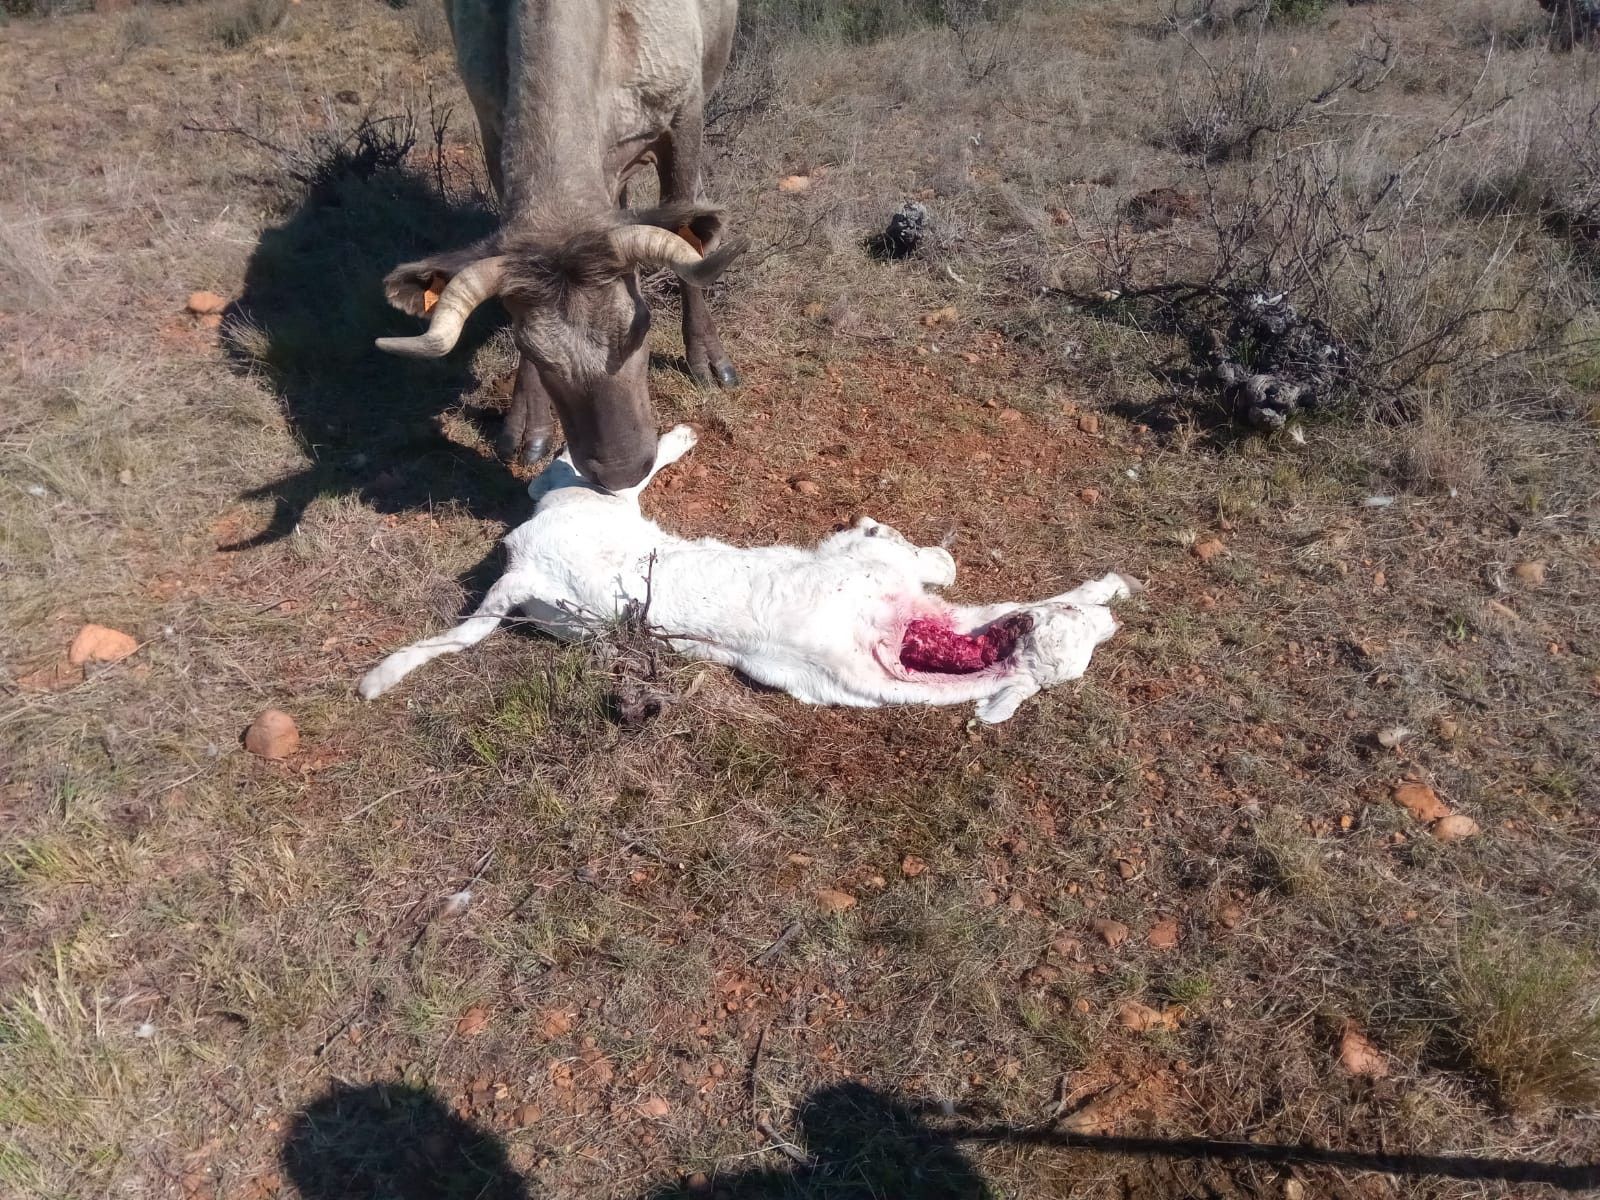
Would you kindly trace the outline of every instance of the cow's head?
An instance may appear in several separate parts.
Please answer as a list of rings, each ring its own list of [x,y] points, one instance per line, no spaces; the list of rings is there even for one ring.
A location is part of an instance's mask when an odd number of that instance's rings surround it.
[[[472,310],[497,295],[511,315],[516,346],[534,365],[559,414],[573,460],[585,476],[615,490],[635,485],[648,473],[656,452],[656,429],[647,386],[649,311],[639,292],[637,270],[669,268],[689,285],[703,287],[714,281],[745,246],[740,241],[716,247],[721,218],[716,210],[679,208],[620,215],[618,222],[553,241],[508,231],[477,247],[402,265],[384,280],[388,300],[403,311],[430,318],[429,331],[416,337],[378,339],[379,349],[419,357],[440,357],[453,349]]]

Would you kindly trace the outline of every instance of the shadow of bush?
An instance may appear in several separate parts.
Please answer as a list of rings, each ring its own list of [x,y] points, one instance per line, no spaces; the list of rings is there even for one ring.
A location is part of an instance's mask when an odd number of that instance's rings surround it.
[[[397,263],[467,243],[492,231],[496,220],[486,206],[452,199],[438,183],[402,166],[375,165],[356,153],[323,172],[285,221],[263,232],[247,268],[243,294],[224,316],[223,340],[239,369],[263,373],[281,398],[288,423],[307,458],[304,468],[245,493],[247,498],[272,497],[276,507],[267,529],[232,550],[273,542],[291,533],[310,504],[320,497],[355,496],[385,514],[454,502],[478,517],[501,519],[511,514],[523,488],[496,460],[445,440],[437,425],[438,414],[480,386],[470,367],[475,353],[506,318],[496,305],[475,313],[454,353],[440,360],[412,360],[382,353],[373,344],[376,337],[417,332],[419,323],[387,306],[381,279]]]

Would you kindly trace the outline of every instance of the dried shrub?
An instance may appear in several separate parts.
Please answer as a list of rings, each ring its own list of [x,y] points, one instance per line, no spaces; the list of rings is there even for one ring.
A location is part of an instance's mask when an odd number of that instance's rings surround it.
[[[1224,54],[1209,53],[1177,26],[1171,27],[1187,44],[1190,76],[1198,67],[1203,83],[1198,89],[1186,86],[1190,81],[1181,74],[1168,99],[1168,110],[1158,142],[1211,163],[1253,157],[1259,145],[1300,126],[1343,93],[1365,94],[1377,89],[1393,68],[1393,45],[1387,36],[1375,30],[1335,73],[1313,81],[1291,62],[1268,52],[1266,12],[1258,16],[1251,37]]]
[[[211,10],[208,20],[211,33],[225,47],[231,49],[242,48],[261,36],[277,28],[287,15],[289,0],[227,0]]]
[[[323,129],[303,133],[297,141],[280,140],[281,135],[258,122],[253,128],[232,119],[209,125],[187,122],[182,126],[185,132],[224,135],[240,138],[271,154],[286,176],[312,197],[329,197],[345,180],[369,180],[382,173],[400,170],[418,144],[421,118],[414,111],[386,117],[364,116],[352,127],[344,128],[331,124]],[[434,162],[436,175],[442,168],[442,149],[450,116],[449,109],[435,109],[430,116],[431,140],[435,149]]]
[[[1440,227],[1438,178],[1453,154],[1475,155],[1464,136],[1489,124],[1515,97],[1504,91],[1478,96],[1479,88],[1414,149],[1393,156],[1370,140],[1300,142],[1278,130],[1270,133],[1271,154],[1240,164],[1226,175],[1207,171],[1202,236],[1211,242],[1198,270],[1154,283],[1141,281],[1140,239],[1119,226],[1111,231],[1102,254],[1100,312],[1186,338],[1195,369],[1188,382],[1222,395],[1232,414],[1275,429],[1298,408],[1322,408],[1359,394],[1379,413],[1415,415],[1415,388],[1435,390],[1507,358],[1558,345],[1566,327],[1536,272],[1522,277],[1508,267],[1521,235],[1502,221]],[[1288,313],[1270,345],[1263,345],[1259,313],[1285,307]]]
[[[1550,87],[1530,96],[1514,115],[1513,133],[1486,147],[1483,159],[1494,166],[1466,173],[1462,183],[1462,198],[1469,214],[1479,215],[1512,212],[1535,217],[1554,233],[1589,251],[1600,245],[1600,83],[1590,74],[1562,86]]]

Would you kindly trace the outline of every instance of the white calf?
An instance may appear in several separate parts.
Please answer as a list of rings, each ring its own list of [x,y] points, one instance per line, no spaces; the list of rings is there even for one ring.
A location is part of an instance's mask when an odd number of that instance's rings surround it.
[[[1002,722],[1038,690],[1082,676],[1094,649],[1118,628],[1107,602],[1131,592],[1133,582],[1113,573],[1040,603],[957,607],[924,590],[954,582],[954,559],[943,548],[918,548],[892,529],[867,518],[807,549],[785,546],[738,548],[710,539],[688,540],[667,533],[640,513],[638,496],[657,471],[684,455],[697,441],[693,430],[679,425],[660,439],[654,469],[636,488],[611,494],[584,480],[564,454],[529,485],[537,511],[505,539],[509,566],[473,615],[451,632],[431,637],[390,655],[360,681],[360,695],[374,699],[432,658],[477,644],[518,608],[540,628],[568,640],[591,634],[648,594],[647,622],[680,653],[729,665],[750,678],[809,703],[865,706],[975,702],[980,720]]]

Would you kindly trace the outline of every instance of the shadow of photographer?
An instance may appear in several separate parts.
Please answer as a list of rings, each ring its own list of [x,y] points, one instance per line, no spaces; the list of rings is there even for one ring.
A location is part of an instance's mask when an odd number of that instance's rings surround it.
[[[1600,1166],[1447,1155],[1376,1153],[1210,1139],[1072,1134],[1050,1126],[972,1125],[947,1117],[934,1105],[911,1101],[855,1082],[819,1088],[806,1098],[795,1114],[798,1145],[785,1148],[790,1160],[657,1187],[640,1200],[881,1200],[884,1196],[921,1200],[983,1200],[998,1195],[961,1147],[963,1143],[1043,1146],[1131,1159],[1153,1177],[1131,1194],[1156,1196],[1162,1186],[1188,1193],[1190,1183],[1213,1195],[1213,1182],[1181,1177],[1161,1164],[1262,1164],[1280,1167],[1307,1166],[1387,1174],[1404,1179],[1442,1178],[1495,1183],[1541,1184],[1572,1193],[1600,1186]],[[305,1200],[527,1200],[533,1194],[494,1134],[455,1115],[428,1089],[397,1084],[337,1085],[296,1116],[282,1151],[284,1169]]]

